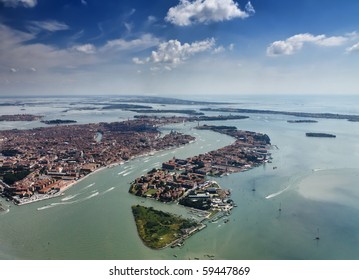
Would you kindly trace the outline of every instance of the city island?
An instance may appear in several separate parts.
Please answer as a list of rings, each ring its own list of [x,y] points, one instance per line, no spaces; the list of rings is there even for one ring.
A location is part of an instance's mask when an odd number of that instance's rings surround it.
[[[172,148],[187,144],[195,140],[193,136],[172,132],[162,136],[158,126],[176,122],[182,122],[183,118],[177,119],[173,117],[168,119],[164,118],[158,119],[138,119],[121,122],[75,125],[58,125],[50,127],[43,127],[26,130],[16,130],[18,129],[0,131],[0,191],[2,196],[18,205],[25,204],[55,197],[61,194],[67,189],[91,173],[116,164],[121,164],[135,157],[152,153],[156,151]]]
[[[206,227],[205,221],[213,222],[230,215],[232,208],[237,206],[230,197],[230,190],[222,189],[216,181],[208,180],[207,176],[217,177],[243,171],[267,162],[269,157],[270,139],[268,135],[249,131],[241,131],[231,126],[212,126],[204,125],[196,127],[196,129],[209,130],[229,135],[237,139],[234,143],[214,151],[185,159],[178,159],[174,157],[167,162],[162,163],[162,168],[158,169],[154,168],[146,174],[134,180],[131,184],[129,192],[137,196],[153,199],[165,203],[177,203],[190,208],[192,213],[200,217],[201,221],[190,220],[184,221],[178,217],[159,211],[155,213],[150,209],[133,206],[132,208],[139,236],[147,247],[158,249],[168,247],[182,246],[185,239]],[[154,230],[164,223],[160,221],[161,216],[166,218],[166,228],[160,231]]]

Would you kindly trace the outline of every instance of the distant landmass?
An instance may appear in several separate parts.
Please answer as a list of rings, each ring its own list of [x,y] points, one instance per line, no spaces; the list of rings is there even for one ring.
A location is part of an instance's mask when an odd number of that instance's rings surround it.
[[[156,114],[163,113],[174,113],[192,115],[203,115],[205,114],[201,112],[197,112],[196,110],[179,110],[165,109],[167,110],[159,109],[158,110],[150,109],[130,109],[130,111],[147,114],[148,113]]]
[[[166,97],[146,96],[120,96],[122,97],[112,99],[112,102],[121,102],[142,103],[146,103],[161,104],[170,105],[168,104],[175,105],[219,105],[232,104],[234,103],[224,102],[219,102],[197,101],[188,100],[173,98]]]
[[[102,110],[117,109],[127,110],[136,109],[152,109],[152,107],[150,106],[139,105],[129,104],[110,104],[112,105],[108,105],[102,108]]]
[[[289,120],[286,122],[291,123],[318,123],[318,121],[314,120]]]
[[[0,121],[34,121],[38,120],[42,118],[43,117],[38,115],[24,114],[16,114],[14,115],[0,115]]]
[[[266,114],[272,114],[289,115],[298,117],[313,118],[339,119],[346,119],[352,121],[359,121],[359,115],[333,114],[335,113],[316,113],[294,112],[283,111],[265,110],[249,109],[227,108],[204,108],[199,110],[204,111],[220,112],[239,113],[245,113]]]
[[[307,135],[305,136],[310,137],[319,137],[330,138],[334,138],[337,136],[333,134],[323,133],[316,133],[310,132],[305,134]]]
[[[44,120],[40,122],[50,125],[53,124],[66,124],[77,123],[77,121],[73,120],[66,120],[56,119],[54,120]]]

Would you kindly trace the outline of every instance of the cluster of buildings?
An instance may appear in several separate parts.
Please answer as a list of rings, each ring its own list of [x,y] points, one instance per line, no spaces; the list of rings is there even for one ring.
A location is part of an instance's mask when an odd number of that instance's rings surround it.
[[[42,116],[27,114],[19,114],[15,115],[0,115],[0,121],[33,121],[38,120],[42,118]]]
[[[233,207],[233,201],[228,199],[229,193],[223,190],[214,182],[206,181],[206,175],[215,176],[221,176],[225,174],[242,171],[265,162],[269,156],[268,149],[270,145],[270,140],[268,136],[264,134],[247,131],[239,131],[235,127],[219,126],[206,126],[196,127],[199,129],[208,129],[229,135],[237,139],[234,143],[220,149],[196,156],[185,159],[177,159],[175,157],[167,162],[162,163],[162,169],[153,169],[145,175],[138,178],[131,184],[130,192],[138,196],[152,198],[164,202],[180,201],[178,202],[183,205],[203,210],[216,209],[227,211]]]
[[[131,185],[130,189],[130,193],[140,196],[149,198],[153,198],[160,201],[165,202],[171,202],[176,200],[180,198],[189,190],[191,190],[204,183],[205,179],[203,175],[199,174],[183,172],[185,173],[172,172],[168,170],[164,169],[153,169],[146,174],[134,180]]]
[[[161,138],[155,121],[147,121],[137,119],[124,122],[58,126],[25,130],[14,130],[0,131],[0,181],[2,193],[10,199],[26,197],[30,197],[35,194],[49,194],[62,190],[75,181],[99,168],[128,160],[136,156],[155,151],[178,146],[194,141],[194,137],[172,131]]]
[[[231,173],[244,171],[261,164],[267,161],[270,155],[268,151],[270,144],[270,140],[268,136],[264,134],[248,131],[240,131],[233,127],[215,126],[201,126],[196,129],[208,129],[229,135],[237,139],[234,143],[214,151],[185,159],[178,159],[174,158],[169,161],[162,164],[162,168],[169,170],[182,170],[188,172],[204,175],[217,176],[222,176]]]

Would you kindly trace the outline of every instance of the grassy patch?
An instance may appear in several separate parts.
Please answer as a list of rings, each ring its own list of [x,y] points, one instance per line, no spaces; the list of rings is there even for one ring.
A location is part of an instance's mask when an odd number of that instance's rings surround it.
[[[138,232],[140,237],[146,246],[155,249],[159,249],[164,247],[170,244],[185,234],[185,230],[194,228],[199,225],[197,222],[190,220],[181,218],[181,217],[164,212],[153,209],[152,207],[148,208],[140,205],[135,205],[137,206],[132,206],[132,210],[135,220],[137,227]]]

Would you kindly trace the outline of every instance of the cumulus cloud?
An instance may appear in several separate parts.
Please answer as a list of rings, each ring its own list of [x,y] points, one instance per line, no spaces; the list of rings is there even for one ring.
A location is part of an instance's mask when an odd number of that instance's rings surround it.
[[[225,52],[225,48],[222,46],[220,46],[216,48],[213,50],[214,55],[215,54],[216,54],[220,53]]]
[[[311,43],[316,45],[325,47],[340,46],[347,42],[349,40],[348,37],[338,36],[328,37],[325,35],[319,35],[315,36],[309,33],[302,34],[298,34],[288,38],[283,41],[276,41],[271,44],[267,49],[267,55],[270,56],[293,55],[304,47],[304,43]]]
[[[358,52],[359,54],[359,43],[355,44],[353,46],[349,47],[346,49],[347,53],[351,53]]]
[[[86,44],[82,45],[79,45],[75,46],[72,48],[73,50],[87,54],[92,54],[96,53],[96,47],[92,44]]]
[[[153,72],[159,71],[161,68],[170,71],[191,57],[199,53],[207,51],[213,50],[212,53],[217,53],[225,49],[221,46],[215,49],[215,40],[212,38],[201,41],[197,41],[192,43],[186,43],[182,44],[179,40],[170,40],[166,42],[159,44],[156,50],[152,52],[150,56],[144,59],[142,59],[135,57],[132,59],[133,63],[140,65],[143,64],[150,63],[153,65],[149,68]]]
[[[190,57],[198,53],[207,51],[213,48],[215,44],[215,40],[213,38],[205,40],[194,42],[190,44],[186,43],[182,44],[179,40],[170,40],[166,42],[161,43],[156,51],[152,51],[149,61],[156,63],[161,63],[171,65],[174,67],[188,59]]]
[[[4,3],[5,8],[6,7],[10,7],[15,8],[17,7],[20,6],[27,8],[31,8],[36,6],[37,4],[37,0],[0,0],[0,2]]]
[[[52,32],[67,30],[70,28],[67,24],[53,20],[49,20],[47,21],[30,21],[28,26],[27,28],[31,31],[35,33],[38,33],[42,31],[43,30],[47,31]]]
[[[135,57],[132,59],[133,63],[134,63],[139,65],[144,64],[147,62],[138,58],[139,57]]]
[[[204,23],[217,22],[234,19],[235,18],[245,18],[249,16],[247,12],[240,9],[237,3],[232,0],[196,0],[192,1],[186,0],[180,0],[180,2],[177,6],[170,8],[165,19],[167,21],[175,25],[182,26],[188,26],[194,23]],[[254,7],[249,3],[249,7],[247,3],[249,9]]]

